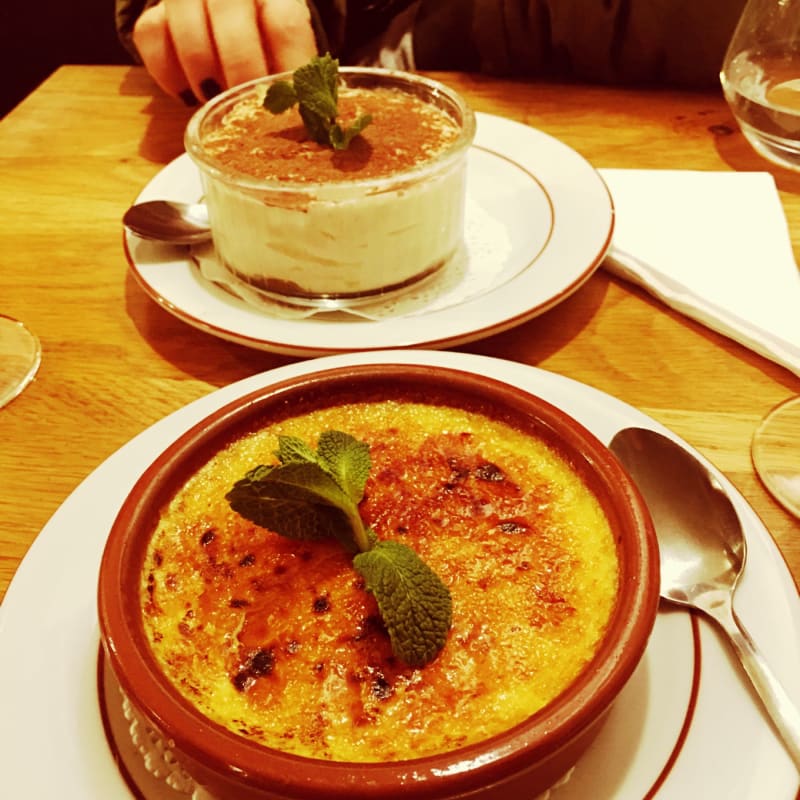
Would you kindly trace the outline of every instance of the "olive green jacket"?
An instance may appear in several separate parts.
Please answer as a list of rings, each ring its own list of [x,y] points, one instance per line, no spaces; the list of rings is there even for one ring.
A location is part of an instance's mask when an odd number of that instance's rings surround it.
[[[502,75],[557,77],[589,82],[636,84],[645,83],[690,87],[718,86],[718,73],[726,47],[746,0],[416,0],[408,15],[415,67],[419,69],[458,69]],[[382,6],[362,0],[308,0],[315,26],[320,51],[329,51],[346,63],[364,60],[377,49],[364,36],[375,38],[375,21],[366,29],[358,24],[359,6]],[[117,0],[117,25],[122,40],[135,55],[129,36],[134,22],[143,9],[159,0]]]

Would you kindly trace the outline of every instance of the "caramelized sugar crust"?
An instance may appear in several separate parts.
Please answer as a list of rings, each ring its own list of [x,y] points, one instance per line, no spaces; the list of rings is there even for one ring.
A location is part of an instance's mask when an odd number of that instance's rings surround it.
[[[567,463],[540,441],[472,412],[410,403],[380,402],[336,407],[293,418],[234,442],[193,476],[165,510],[146,557],[141,593],[145,625],[155,656],[179,691],[211,719],[261,744],[306,756],[342,761],[380,761],[406,759],[447,751],[489,737],[522,721],[563,692],[591,658],[615,604],[619,571],[613,535],[597,500]],[[230,510],[223,496],[238,478],[259,463],[272,463],[278,433],[300,436],[313,445],[324,429],[341,429],[370,443],[373,466],[360,511],[379,537],[401,540],[416,549],[449,586],[453,599],[453,625],[444,651],[427,668],[411,669],[394,658],[375,603],[342,548],[336,543],[297,543],[251,525]]]

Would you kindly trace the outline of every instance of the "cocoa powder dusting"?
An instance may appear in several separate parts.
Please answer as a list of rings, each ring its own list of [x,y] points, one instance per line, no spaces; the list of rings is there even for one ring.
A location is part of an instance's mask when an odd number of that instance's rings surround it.
[[[361,134],[352,140],[347,150],[339,151],[317,143],[308,137],[296,106],[283,114],[274,115],[262,107],[259,97],[242,100],[225,118],[221,128],[208,136],[205,142],[206,149],[221,166],[261,179],[306,183],[335,182],[383,177],[407,170],[432,159],[455,141],[459,134],[458,126],[442,111],[413,96],[389,89],[348,89],[339,92],[339,121],[346,128],[360,114],[372,114],[372,121]]]

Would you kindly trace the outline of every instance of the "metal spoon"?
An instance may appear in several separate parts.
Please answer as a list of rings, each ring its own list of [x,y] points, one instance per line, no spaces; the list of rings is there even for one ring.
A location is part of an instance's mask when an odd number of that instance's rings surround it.
[[[630,474],[648,505],[658,537],[661,561],[661,597],[669,601],[699,610],[715,621],[727,636],[761,699],[796,766],[800,771],[800,713],[767,664],[733,610],[733,596],[746,559],[746,544],[740,520],[729,498],[715,477],[685,449],[665,436],[647,429],[629,428],[618,432],[611,441],[610,448]]]
[[[198,244],[207,241],[211,238],[207,209],[204,204],[191,204],[161,200],[136,203],[128,209],[123,217],[123,224],[136,235],[142,238],[183,245]]]

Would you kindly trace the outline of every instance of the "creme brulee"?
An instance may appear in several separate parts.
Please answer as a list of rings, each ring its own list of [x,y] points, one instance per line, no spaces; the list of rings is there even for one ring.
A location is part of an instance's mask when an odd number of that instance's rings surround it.
[[[404,402],[387,401],[336,406],[273,424],[228,445],[192,476],[164,509],[146,556],[140,591],[145,628],[154,655],[168,677],[186,699],[215,722],[262,745],[313,758],[360,762],[410,759],[450,750],[487,738],[520,723],[563,692],[591,659],[616,603],[619,567],[613,533],[596,497],[563,459],[531,435],[468,411]],[[395,659],[375,603],[352,566],[351,558],[337,542],[297,542],[257,527],[231,510],[224,496],[237,480],[259,463],[273,463],[278,434],[298,436],[315,446],[320,431],[338,429],[370,443],[372,466],[360,512],[381,539],[398,539],[414,548],[450,588],[454,621],[445,647],[430,665],[414,670]]]

